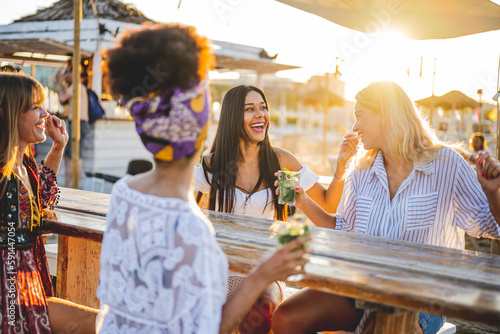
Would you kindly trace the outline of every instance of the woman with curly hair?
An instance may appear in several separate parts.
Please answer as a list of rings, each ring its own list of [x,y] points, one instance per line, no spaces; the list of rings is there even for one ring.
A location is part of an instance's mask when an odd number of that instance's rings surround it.
[[[204,147],[211,107],[206,75],[213,62],[207,39],[197,34],[193,27],[172,24],[153,26],[129,33],[123,37],[118,47],[108,51],[109,82],[114,94],[121,96],[122,102],[130,111],[136,125],[136,129],[145,147],[153,156],[155,164],[153,171],[133,176],[126,176],[115,184],[112,191],[101,255],[100,282],[97,293],[101,304],[97,324],[98,333],[229,333],[255,302],[264,289],[272,282],[302,270],[294,269],[307,261],[299,258],[308,250],[293,250],[299,245],[311,239],[303,238],[278,250],[253,270],[245,284],[230,298],[226,300],[228,263],[226,257],[217,243],[213,226],[197,206],[192,191],[194,167]]]
[[[64,148],[68,138],[64,123],[58,118],[51,115],[41,107],[44,99],[43,88],[36,80],[25,74],[0,73],[0,258],[0,333],[63,333],[69,328],[77,329],[82,333],[94,333],[96,310],[55,298],[42,239],[43,223],[43,210],[57,201],[58,189],[55,176],[59,168]],[[45,141],[47,133],[53,140],[53,145],[44,162],[37,166],[32,153],[30,145]]]

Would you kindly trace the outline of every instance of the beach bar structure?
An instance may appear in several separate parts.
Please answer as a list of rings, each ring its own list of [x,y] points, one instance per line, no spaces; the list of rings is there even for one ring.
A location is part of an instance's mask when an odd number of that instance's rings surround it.
[[[36,66],[63,67],[73,51],[74,28],[72,0],[60,0],[50,7],[38,10],[35,14],[24,17],[8,25],[0,26],[0,61],[8,62],[31,67],[31,74],[35,76]],[[80,28],[80,40],[81,58],[88,62],[89,86],[101,97],[110,97],[103,82],[103,72],[105,60],[102,55],[103,50],[113,47],[115,42],[124,31],[141,27],[143,23],[156,23],[145,16],[139,11],[117,0],[95,0],[95,12],[90,0],[83,0],[83,13]],[[141,144],[139,138],[133,130],[133,123],[125,112],[116,107],[117,103],[111,100],[101,102],[106,112],[106,121],[98,120],[92,130],[90,143],[84,146],[84,171],[93,171],[120,176],[125,174],[128,161],[134,159],[149,159],[149,156]],[[276,56],[270,56],[264,48],[213,40],[213,47],[216,58],[216,71],[231,71],[246,70],[256,72],[258,85],[261,81],[263,74],[298,68],[295,66],[277,63]]]
[[[21,64],[61,66],[73,50],[73,0],[60,0],[50,7],[40,10],[36,13],[22,18],[8,25],[0,26],[0,61],[8,61]],[[113,47],[117,37],[123,32],[130,29],[139,28],[142,23],[156,23],[145,16],[140,12],[116,0],[95,0],[95,13],[92,8],[90,0],[83,0],[83,18],[81,22],[81,33],[80,46],[83,59],[87,58],[92,60],[92,89],[100,94],[102,89],[101,51]],[[213,42],[218,70],[250,70],[255,71],[257,75],[298,68],[297,66],[280,64],[275,61],[276,56],[271,56],[262,48],[214,40]]]

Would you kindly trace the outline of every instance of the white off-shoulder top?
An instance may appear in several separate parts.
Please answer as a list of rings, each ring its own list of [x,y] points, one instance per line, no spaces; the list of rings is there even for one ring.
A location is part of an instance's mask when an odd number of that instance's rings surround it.
[[[243,215],[259,218],[273,219],[275,209],[272,202],[272,194],[270,188],[263,189],[252,194],[249,194],[235,187],[235,202],[233,208],[233,213]],[[194,190],[202,193],[206,193],[210,191],[211,174],[208,173],[209,180],[207,181],[204,174],[202,164],[195,165],[194,178]],[[319,178],[316,174],[305,165],[300,169],[300,186],[306,191],[310,189],[314,184],[318,182]]]

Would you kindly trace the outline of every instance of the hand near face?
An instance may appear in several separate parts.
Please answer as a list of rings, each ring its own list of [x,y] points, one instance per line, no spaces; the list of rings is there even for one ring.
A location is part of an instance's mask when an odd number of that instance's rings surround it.
[[[65,122],[53,115],[48,115],[46,122],[46,134],[51,137],[54,143],[54,148],[62,150],[65,146],[68,140],[68,132],[66,131],[66,127]]]
[[[344,168],[347,162],[352,156],[356,154],[359,138],[357,135],[353,134],[348,134],[344,136],[344,139],[340,146],[340,150],[338,155],[337,164],[337,170],[339,167]]]
[[[476,171],[478,179],[485,193],[489,192],[493,193],[500,190],[500,162],[497,160],[491,157],[490,153],[486,152],[484,153],[480,153],[476,159]]]

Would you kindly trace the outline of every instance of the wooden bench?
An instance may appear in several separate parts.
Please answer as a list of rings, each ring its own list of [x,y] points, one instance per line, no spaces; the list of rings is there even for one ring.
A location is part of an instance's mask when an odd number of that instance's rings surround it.
[[[493,326],[500,326],[500,258],[493,255],[479,255],[469,252],[405,242],[314,227],[312,247],[314,251],[306,268],[307,273],[302,281],[293,284],[360,299],[359,306],[374,309],[380,312],[377,318],[376,333],[414,333],[418,311],[448,316]],[[98,306],[95,290],[98,282],[100,243],[105,227],[105,215],[109,201],[109,195],[62,188],[60,204],[53,210],[46,210],[46,231],[60,234],[58,249],[58,296],[90,306]],[[247,273],[255,266],[263,255],[276,247],[277,238],[270,238],[271,231],[280,225],[269,220],[208,211],[208,217],[214,224],[217,240],[228,257],[230,267],[233,271]]]

